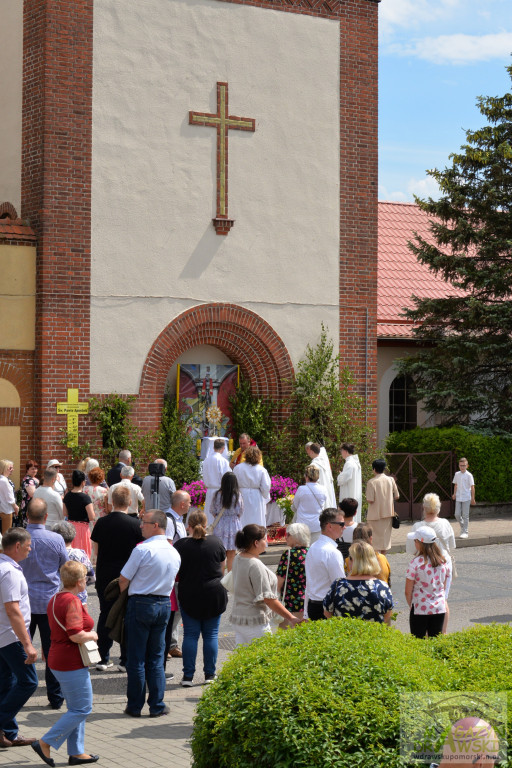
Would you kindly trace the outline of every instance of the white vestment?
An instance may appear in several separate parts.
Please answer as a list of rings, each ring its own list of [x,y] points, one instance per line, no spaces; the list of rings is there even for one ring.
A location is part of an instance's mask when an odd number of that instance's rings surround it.
[[[233,471],[238,480],[240,491],[242,494],[244,502],[244,509],[241,521],[242,527],[249,524],[255,524],[266,527],[266,505],[270,500],[270,489],[271,481],[268,473],[266,469],[260,465],[250,465],[246,461],[236,466]]]
[[[224,457],[223,452],[217,452],[213,451],[204,461],[202,467],[202,475],[204,483],[207,489],[204,510],[209,525],[213,523],[213,518],[209,511],[214,494],[220,489],[223,475],[227,472],[231,472],[228,460]]]
[[[355,498],[358,502],[358,507],[355,519],[357,523],[361,522],[362,492],[362,479],[361,468],[358,456],[356,454],[352,455],[348,455],[343,468],[338,476],[337,481],[340,490],[339,495],[340,502],[345,498]]]
[[[314,458],[311,462],[312,465],[318,468],[320,473],[318,483],[324,486],[327,496],[324,509],[331,508],[337,508],[336,498],[333,481],[333,477],[328,456],[325,448],[321,447],[319,455]]]

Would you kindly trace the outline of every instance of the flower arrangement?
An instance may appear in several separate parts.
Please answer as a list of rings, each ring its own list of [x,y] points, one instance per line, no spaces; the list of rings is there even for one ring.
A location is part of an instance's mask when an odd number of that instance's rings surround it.
[[[270,499],[272,502],[276,502],[281,499],[294,495],[297,490],[298,485],[292,478],[279,476],[274,476],[271,478]]]
[[[206,487],[202,479],[188,484],[184,483],[181,490],[186,491],[191,496],[191,506],[203,509],[206,496]]]
[[[294,511],[292,507],[292,504],[294,497],[293,493],[284,497],[278,498],[276,502],[279,507],[283,512],[285,517],[285,522],[287,526],[292,520],[294,515]]]

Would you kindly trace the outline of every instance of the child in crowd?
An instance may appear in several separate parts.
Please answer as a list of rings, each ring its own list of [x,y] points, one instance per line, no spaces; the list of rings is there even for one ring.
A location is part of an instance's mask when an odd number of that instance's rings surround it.
[[[470,506],[475,505],[475,488],[473,476],[468,470],[468,461],[464,457],[459,460],[459,471],[455,473],[453,480],[454,488],[453,499],[456,503],[455,508],[455,516],[460,525],[460,538],[464,539],[468,538],[468,530]]]
[[[357,513],[358,501],[352,498],[344,498],[338,505],[339,510],[344,514],[344,525],[342,535],[337,541],[338,548],[345,560],[348,556],[348,551],[353,541],[353,534],[357,524],[355,517]]]

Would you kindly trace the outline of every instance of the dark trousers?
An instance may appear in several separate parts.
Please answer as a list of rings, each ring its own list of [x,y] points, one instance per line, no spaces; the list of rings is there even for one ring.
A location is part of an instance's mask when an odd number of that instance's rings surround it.
[[[18,725],[16,721],[16,715],[35,691],[38,684],[36,669],[34,664],[25,664],[27,656],[20,641],[16,641],[0,649],[0,730],[3,730],[7,739],[14,740],[18,735]]]
[[[168,657],[169,652],[171,648],[172,644],[173,622],[174,624],[175,611],[171,611],[170,617],[166,629],[165,635],[164,658],[164,669],[166,668]]]
[[[418,638],[425,638],[427,634],[429,638],[439,635],[442,631],[445,615],[445,613],[440,614],[422,615],[416,615],[412,606],[409,619],[410,623],[410,630],[411,634]]]
[[[110,651],[114,641],[109,637],[109,630],[106,626],[106,620],[111,609],[116,600],[109,601],[104,598],[104,593],[97,590],[100,612],[97,624],[98,644],[98,649],[101,656],[101,663],[108,663],[110,659]],[[126,646],[124,642],[120,646],[120,665],[126,666]]]
[[[323,601],[316,601],[308,600],[308,616],[311,621],[323,620],[326,618],[324,614]]]
[[[45,679],[48,699],[53,708],[60,708],[64,702],[64,698],[59,683],[48,666],[48,657],[50,649],[51,639],[50,628],[47,613],[43,614],[31,614],[30,628],[29,629],[31,637],[33,638],[37,627],[39,631],[42,649],[45,659]]]

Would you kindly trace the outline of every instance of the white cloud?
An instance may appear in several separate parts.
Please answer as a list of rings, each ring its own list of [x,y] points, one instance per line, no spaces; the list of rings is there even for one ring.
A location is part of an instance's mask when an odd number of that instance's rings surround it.
[[[411,197],[406,194],[402,191],[389,192],[384,185],[379,184],[378,189],[378,199],[383,201],[404,202],[411,202]]]
[[[469,35],[463,34],[443,35],[436,37],[427,37],[416,41],[410,45],[396,44],[388,47],[388,51],[404,56],[412,56],[435,63],[442,64],[450,63],[455,64],[464,64],[495,59],[506,59],[512,52],[512,32],[501,32],[496,34],[480,35]]]
[[[441,194],[438,184],[432,177],[428,176],[420,179],[411,178],[407,186],[407,190],[409,195],[409,199],[413,200],[413,194],[423,199],[430,197],[437,200]]]
[[[432,0],[384,0],[379,7],[379,21],[381,34],[386,38],[396,28],[414,28],[426,23],[433,22],[444,17],[460,5],[461,0],[436,0],[435,4]]]

